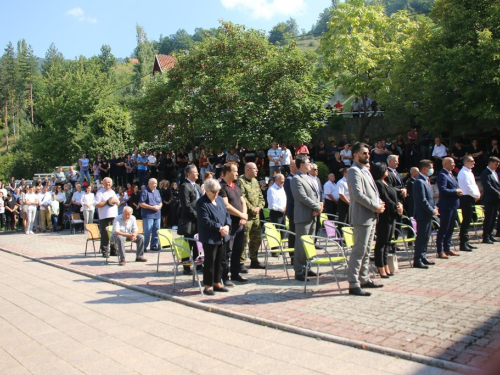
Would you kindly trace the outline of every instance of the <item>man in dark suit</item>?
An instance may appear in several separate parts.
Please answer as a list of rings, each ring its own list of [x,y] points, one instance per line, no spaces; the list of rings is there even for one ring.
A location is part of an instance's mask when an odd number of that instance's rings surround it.
[[[290,160],[290,173],[285,180],[284,187],[287,199],[287,206],[286,215],[288,219],[289,231],[295,233],[294,210],[294,198],[291,189],[291,181],[297,172],[297,168],[294,160]],[[295,236],[290,235],[288,239],[288,245],[291,249],[295,247]],[[292,259],[293,264],[293,255],[291,255]]]
[[[415,245],[414,261],[413,268],[427,269],[429,265],[434,265],[434,262],[430,262],[427,258],[427,248],[429,239],[431,234],[432,222],[433,216],[438,214],[438,210],[435,203],[429,178],[434,172],[432,161],[425,159],[420,161],[420,173],[413,185],[414,215],[417,223],[417,235]]]
[[[319,172],[317,164],[312,163],[314,164],[311,164],[311,169],[309,173],[310,176],[315,180],[318,187],[319,194],[321,202],[325,203],[324,202],[324,199],[323,186],[318,176]],[[317,218],[315,235],[318,235],[319,230],[321,229],[320,220],[320,215],[318,215]]]
[[[404,185],[401,178],[396,170],[399,164],[399,155],[389,155],[387,158],[388,170],[388,174],[386,182],[396,190],[398,196],[398,200],[402,203],[407,196],[407,190]]]
[[[179,189],[180,211],[180,219],[189,220],[191,223],[192,228],[191,233],[186,233],[185,237],[192,237],[196,232],[197,219],[196,202],[201,196],[201,192],[200,188],[196,183],[199,174],[196,166],[191,164],[184,168],[184,174],[186,177]],[[198,255],[196,244],[190,241],[190,245],[193,253],[194,260]],[[184,274],[188,275],[193,274],[189,266],[184,266]]]
[[[460,198],[463,194],[462,190],[459,188],[458,183],[452,172],[455,167],[454,159],[450,157],[443,158],[443,168],[438,175],[436,182],[439,192],[439,199],[438,206],[440,214],[440,226],[436,241],[437,253],[438,258],[446,259],[450,256],[460,256],[451,249],[451,241],[457,217],[457,210],[460,205]]]
[[[481,175],[481,181],[484,189],[483,198],[485,216],[483,226],[483,243],[492,244],[498,241],[493,236],[493,231],[497,214],[498,205],[500,197],[500,186],[499,177],[496,171],[500,164],[500,159],[496,157],[490,157],[488,165]]]
[[[406,184],[407,192],[407,196],[405,208],[409,217],[413,217],[413,211],[414,207],[413,198],[413,187],[414,183],[420,172],[418,168],[413,166],[410,170],[409,178],[407,179]]]

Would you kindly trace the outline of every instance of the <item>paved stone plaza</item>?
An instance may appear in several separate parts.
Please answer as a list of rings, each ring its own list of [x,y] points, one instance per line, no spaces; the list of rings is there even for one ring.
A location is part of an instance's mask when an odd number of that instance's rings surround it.
[[[188,302],[196,302],[238,314],[244,319],[264,322],[274,322],[282,327],[290,327],[311,336],[316,332],[321,338],[338,342],[366,343],[366,348],[383,352],[384,347],[393,353],[406,353],[417,356],[419,361],[428,357],[443,360],[442,364],[457,364],[480,368],[500,349],[500,292],[498,276],[500,270],[499,245],[479,245],[479,250],[446,260],[436,259],[437,264],[428,270],[410,269],[404,258],[400,259],[400,272],[392,279],[375,281],[385,284],[384,288],[375,291],[370,298],[348,296],[345,275],[341,274],[342,296],[331,276],[320,277],[320,285],[311,282],[305,295],[303,291],[303,283],[288,279],[276,257],[272,259],[271,271],[266,279],[262,270],[250,270],[248,285],[233,287],[228,294],[218,294],[214,297],[201,297],[197,285],[193,286],[190,278],[181,274],[178,278],[178,289],[172,294],[173,271],[171,253],[161,253],[160,272],[156,273],[157,253],[147,253],[148,263],[134,263],[134,253],[128,253],[128,264],[124,267],[118,267],[116,256],[107,265],[103,257],[84,256],[85,236],[80,234],[41,235],[3,234],[0,248],[77,270],[179,297]],[[253,324],[256,330],[261,328]]]

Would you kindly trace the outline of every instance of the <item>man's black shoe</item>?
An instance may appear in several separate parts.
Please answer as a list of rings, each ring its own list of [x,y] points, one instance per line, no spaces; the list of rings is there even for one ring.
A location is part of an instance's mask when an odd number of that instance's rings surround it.
[[[223,287],[220,288],[215,286],[214,285],[213,290],[216,292],[229,292],[229,290],[227,288]]]
[[[492,242],[499,242],[500,240],[496,239],[495,239],[493,235],[490,235],[489,238]]]
[[[466,244],[465,242],[466,246],[472,249],[478,249],[478,247],[473,245],[472,246],[470,242],[466,242]]]
[[[362,289],[369,288],[381,288],[384,286],[380,284],[375,284],[374,282],[370,280],[370,281],[364,284],[360,284],[362,285],[360,286]]]
[[[494,244],[494,242],[490,240],[492,239],[488,238],[483,238],[482,243],[489,244]]]
[[[426,265],[425,266],[422,262],[414,262],[413,264],[413,268],[426,269],[430,268]]]
[[[307,272],[307,276],[310,277],[317,277],[317,275],[314,271],[310,270]]]
[[[423,258],[422,261],[423,264],[428,266],[431,265],[435,265],[435,262],[432,262],[425,258]]]
[[[306,281],[306,278],[304,274],[295,274],[295,280],[297,280],[302,282]],[[307,281],[309,281],[308,278]]]
[[[459,248],[461,252],[462,251],[471,252],[473,251],[471,247],[467,244],[461,244]]]
[[[265,266],[262,264],[257,260],[251,260],[250,269],[265,269]]]
[[[240,264],[240,273],[244,273],[244,274],[248,273],[248,269],[246,268],[244,264]]]
[[[361,288],[360,287],[357,287],[353,288],[349,288],[349,293],[350,295],[363,296],[367,296],[365,297],[371,296],[371,293],[365,291]]]
[[[249,280],[242,277],[239,275],[235,277],[231,277],[231,280],[234,281],[242,283],[247,283],[248,281]]]

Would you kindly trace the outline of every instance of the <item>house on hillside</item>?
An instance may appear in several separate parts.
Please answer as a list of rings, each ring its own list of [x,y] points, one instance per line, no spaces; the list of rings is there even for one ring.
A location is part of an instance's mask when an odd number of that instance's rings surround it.
[[[167,70],[175,66],[176,64],[176,59],[172,56],[168,55],[158,54],[159,55],[155,55],[155,60],[153,68],[153,75],[156,73],[162,73]]]
[[[136,58],[129,58],[129,62],[133,64],[138,64],[139,62],[140,61]]]

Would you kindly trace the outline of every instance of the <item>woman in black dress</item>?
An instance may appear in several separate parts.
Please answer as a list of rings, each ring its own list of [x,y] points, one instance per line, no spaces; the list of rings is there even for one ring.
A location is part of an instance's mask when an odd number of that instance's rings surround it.
[[[110,165],[109,164],[106,157],[104,156],[103,155],[99,164],[99,168],[100,178],[101,181],[105,178],[109,176]],[[116,183],[116,181],[113,181],[113,183]]]
[[[384,163],[375,163],[371,168],[371,172],[377,186],[381,200],[385,203],[385,210],[379,217],[376,228],[375,263],[379,273],[382,278],[387,278],[392,275],[388,266],[388,253],[389,243],[393,233],[397,216],[403,214],[403,208],[402,204],[398,202],[396,190],[385,181],[388,175],[387,165]]]
[[[179,197],[179,193],[178,186],[176,182],[171,183],[170,196],[170,210],[168,218],[169,218],[171,227],[176,226],[177,226],[178,216]]]
[[[170,199],[171,193],[169,187],[170,189],[170,184],[168,180],[164,180],[160,182],[160,194],[163,204],[161,209],[162,227],[163,228],[167,228],[168,218],[170,210]]]
[[[133,188],[133,192],[129,202],[133,210],[133,214],[136,219],[138,220],[142,219],[141,212],[141,210],[139,206],[140,198],[140,193],[137,185],[133,185],[132,190]]]

